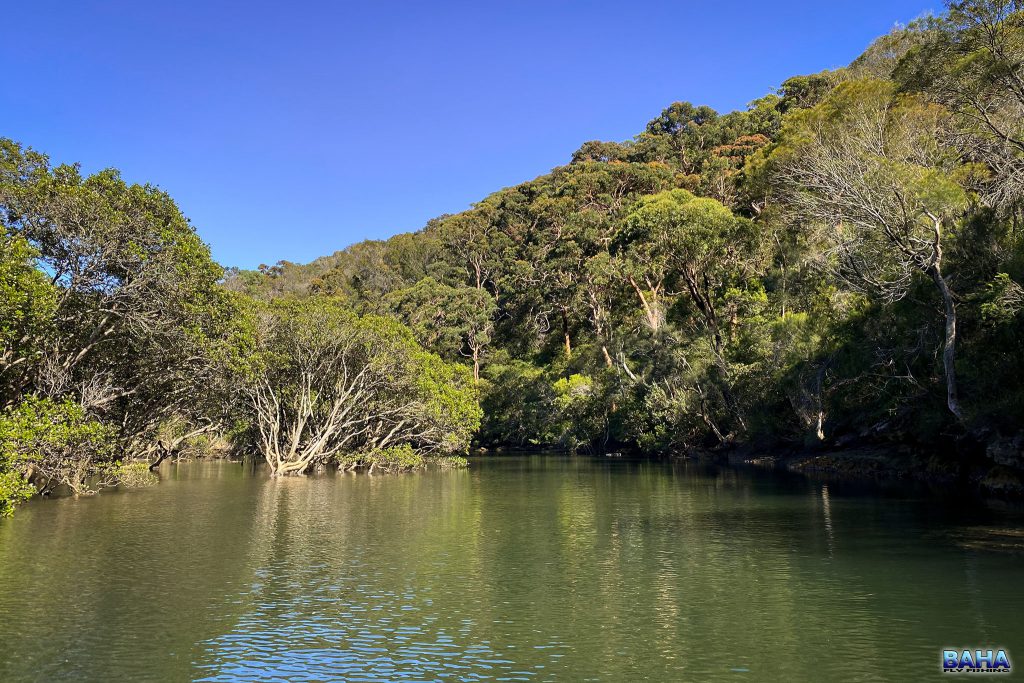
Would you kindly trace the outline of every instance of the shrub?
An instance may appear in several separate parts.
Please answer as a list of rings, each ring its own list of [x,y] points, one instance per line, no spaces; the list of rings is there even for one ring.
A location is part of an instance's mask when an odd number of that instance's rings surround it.
[[[114,452],[115,434],[113,429],[90,416],[76,403],[69,399],[58,401],[52,399],[29,396],[0,417],[0,462],[6,463],[6,469],[28,473],[44,493],[65,485],[75,494],[90,493],[96,488],[117,483],[110,475]]]

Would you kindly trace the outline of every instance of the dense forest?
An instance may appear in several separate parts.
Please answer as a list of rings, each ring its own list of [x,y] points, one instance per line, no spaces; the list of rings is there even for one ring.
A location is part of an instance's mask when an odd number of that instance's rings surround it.
[[[741,111],[724,114],[685,102],[672,103],[629,142],[586,141],[567,164],[529,182],[500,190],[461,213],[435,218],[418,232],[358,244],[305,265],[282,262],[253,271],[220,268],[169,196],[155,187],[127,184],[114,170],[83,177],[76,165],[52,165],[46,156],[11,140],[0,141],[0,408],[0,512],[9,513],[19,500],[63,486],[78,494],[114,484],[146,484],[150,464],[187,451],[219,449],[262,456],[274,474],[299,474],[325,467],[402,470],[431,461],[454,467],[470,447],[554,447],[579,452],[634,451],[659,455],[749,447],[819,449],[857,441],[912,447],[947,471],[982,465],[1008,476],[1024,462],[1024,8],[1014,0],[968,0],[880,37],[849,67],[791,78]]]

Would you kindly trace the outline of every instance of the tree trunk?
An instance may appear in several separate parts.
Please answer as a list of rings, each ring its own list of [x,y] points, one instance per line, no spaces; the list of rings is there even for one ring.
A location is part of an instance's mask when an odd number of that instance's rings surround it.
[[[701,418],[713,433],[718,440],[720,444],[726,444],[727,438],[708,415],[707,404],[704,393],[699,384],[697,386],[698,393],[700,397],[700,406],[699,413]]]
[[[656,332],[661,328],[660,311],[655,292],[652,291],[653,304],[649,302],[643,291],[632,276],[628,280],[636,292],[641,302],[649,327],[652,331]]]
[[[567,359],[571,359],[572,355],[572,348],[567,315],[563,309],[561,316],[563,325],[564,345]]]
[[[158,441],[157,444],[159,452],[157,459],[148,466],[148,471],[153,471],[168,457],[172,454],[171,449],[167,448],[162,441]]]
[[[936,262],[928,271],[940,293],[943,299],[945,318],[943,357],[943,363],[947,392],[947,407],[960,422],[964,421],[958,395],[955,364],[956,324],[956,314],[954,298],[946,280],[942,275],[940,267]]]
[[[725,357],[725,346],[714,310],[709,307],[706,314],[706,322],[710,329],[713,354],[715,359],[714,364],[716,368],[723,398],[729,411],[738,424],[741,431],[746,432],[746,425],[738,402],[732,390],[731,383],[731,372]]]
[[[815,387],[816,430],[815,434],[819,441],[824,441],[825,435],[823,427],[825,416],[825,402],[823,394],[824,380],[826,374],[832,362],[832,356],[829,356],[820,366],[816,374]]]

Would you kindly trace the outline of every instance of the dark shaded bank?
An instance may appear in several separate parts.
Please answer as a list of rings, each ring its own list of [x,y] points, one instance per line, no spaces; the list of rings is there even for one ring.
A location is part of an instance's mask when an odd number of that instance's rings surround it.
[[[816,448],[781,447],[765,448],[747,444],[719,451],[693,454],[696,458],[798,473],[815,478],[855,481],[919,482],[941,493],[965,493],[976,496],[1024,500],[1024,470],[1021,466],[1021,446],[1024,440],[1018,438],[991,442],[987,445],[966,440],[928,445],[869,442],[840,443]]]
[[[975,497],[1024,501],[1024,433],[1011,437],[986,434],[951,436],[924,443],[903,442],[848,436],[820,445],[806,446],[776,442],[747,442],[712,448],[697,448],[670,455],[645,453],[624,447],[610,448],[602,453],[588,453],[583,456],[648,460],[687,460],[712,465],[724,465],[791,473],[829,482],[884,483],[888,486],[914,483],[941,495],[964,494]],[[473,449],[473,454],[482,457],[548,453],[558,450],[550,446],[530,448],[497,446]]]
[[[785,472],[831,482],[880,482],[897,486],[903,483],[921,484],[939,494],[965,494],[977,497],[1024,501],[1024,432],[1009,437],[987,432],[974,434],[940,435],[925,443],[894,439],[891,434],[845,435],[824,444],[804,445],[781,442],[746,442],[711,448],[698,448],[670,455],[644,452],[621,445],[610,445],[602,451],[581,452],[579,456],[643,461],[684,460],[707,464]],[[485,447],[477,445],[468,454],[472,459],[568,453],[554,445],[539,446],[497,445]],[[263,458],[253,454],[245,455],[226,447],[201,453],[186,451],[167,458],[166,463],[223,460],[237,462],[246,461],[250,468],[263,466]]]

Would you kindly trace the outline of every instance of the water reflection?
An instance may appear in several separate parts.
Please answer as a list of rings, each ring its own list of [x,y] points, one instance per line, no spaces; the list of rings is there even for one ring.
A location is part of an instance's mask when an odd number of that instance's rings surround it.
[[[935,501],[845,494],[831,485],[727,469],[704,469],[692,465],[539,457],[476,460],[470,470],[403,476],[343,476],[273,480],[239,465],[213,463],[170,469],[159,488],[85,500],[33,502],[0,529],[0,680],[530,680],[723,680],[742,675],[757,680],[915,680],[935,675],[938,649],[949,643],[1023,643],[1024,628],[1015,614],[1024,602],[1024,572],[1017,556],[964,544],[967,535],[1015,539],[1022,529],[1016,518],[937,513]],[[897,670],[867,653],[895,649],[904,654]]]
[[[829,492],[827,484],[822,484],[821,489],[822,509],[828,544],[829,552],[829,557],[834,557],[834,536],[832,524],[831,507]]]

